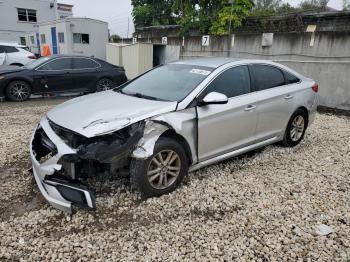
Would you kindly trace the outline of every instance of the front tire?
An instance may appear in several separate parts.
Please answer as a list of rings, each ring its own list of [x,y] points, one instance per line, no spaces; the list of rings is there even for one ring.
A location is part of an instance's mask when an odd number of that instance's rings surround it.
[[[103,78],[99,80],[98,79],[96,86],[96,92],[106,91],[111,89],[115,87],[116,86],[114,82],[111,80],[107,78]]]
[[[297,145],[301,142],[304,137],[308,124],[308,120],[307,115],[304,110],[300,109],[299,109],[294,112],[289,121],[287,127],[282,144],[287,147],[293,147]]]
[[[176,140],[170,138],[162,137],[157,141],[154,150],[154,154],[150,157],[146,159],[132,159],[130,169],[131,183],[132,187],[141,193],[142,197],[146,198],[151,197],[155,197],[170,193],[176,189],[179,185],[188,171],[188,159],[183,148]]]
[[[20,102],[28,100],[31,94],[31,89],[30,85],[26,82],[18,80],[19,81],[14,81],[9,84],[6,89],[6,96],[9,100],[13,101]]]

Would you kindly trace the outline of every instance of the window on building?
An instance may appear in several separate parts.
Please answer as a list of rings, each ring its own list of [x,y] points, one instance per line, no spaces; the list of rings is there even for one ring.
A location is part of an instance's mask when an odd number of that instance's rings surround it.
[[[37,17],[36,10],[28,9],[19,8],[17,9],[18,15],[18,19],[19,21],[28,22],[37,22]]]
[[[213,81],[207,88],[202,96],[204,96],[212,92],[218,92],[224,94],[229,98],[238,96],[246,94],[250,92],[250,78],[249,71],[247,66],[241,66],[237,67],[231,68],[222,73],[216,78]]]
[[[35,43],[35,37],[34,36],[30,36],[31,44],[34,45]]]
[[[73,33],[73,42],[77,44],[89,44],[89,34],[83,34],[77,33]]]
[[[58,39],[59,43],[64,43],[65,42],[64,39],[64,33],[63,32],[59,32],[58,35]]]
[[[21,45],[27,46],[26,45],[26,38],[24,37],[20,37],[20,41]]]
[[[254,78],[255,87],[256,86],[258,90],[265,90],[271,88],[280,86],[285,84],[285,81],[284,76],[281,70],[277,68],[272,66],[262,65],[254,65],[252,66]]]
[[[46,38],[45,34],[41,34],[40,36],[41,40],[41,44],[46,44]]]

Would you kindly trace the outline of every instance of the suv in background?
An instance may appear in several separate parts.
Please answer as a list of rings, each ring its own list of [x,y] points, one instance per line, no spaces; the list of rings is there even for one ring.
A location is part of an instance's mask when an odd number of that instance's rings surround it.
[[[36,57],[36,56],[32,53],[28,51],[28,47],[14,43],[1,43],[0,41],[0,65],[8,65],[23,66],[37,58]]]

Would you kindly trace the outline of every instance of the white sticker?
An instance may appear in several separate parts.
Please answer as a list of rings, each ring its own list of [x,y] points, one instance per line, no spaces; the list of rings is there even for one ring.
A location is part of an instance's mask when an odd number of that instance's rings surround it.
[[[205,35],[203,36],[202,37],[202,46],[209,46],[210,44],[210,36],[209,35]]]
[[[189,72],[195,74],[199,74],[207,76],[211,73],[210,71],[198,69],[193,69]]]

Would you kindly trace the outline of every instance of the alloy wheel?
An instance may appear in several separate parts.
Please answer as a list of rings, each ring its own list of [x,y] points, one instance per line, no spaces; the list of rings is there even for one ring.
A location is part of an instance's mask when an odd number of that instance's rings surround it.
[[[179,156],[175,151],[171,150],[163,150],[154,156],[151,161],[148,168],[147,174],[148,180],[151,186],[156,189],[165,189],[169,187],[174,184],[178,177],[180,173],[181,169],[181,160]]]
[[[290,134],[291,139],[295,142],[299,140],[302,136],[304,132],[305,126],[305,121],[303,117],[304,116],[299,115],[295,117],[292,123]]]
[[[30,93],[30,88],[26,84],[19,82],[17,82],[13,84],[10,90],[10,95],[18,101],[22,101],[27,99]]]

